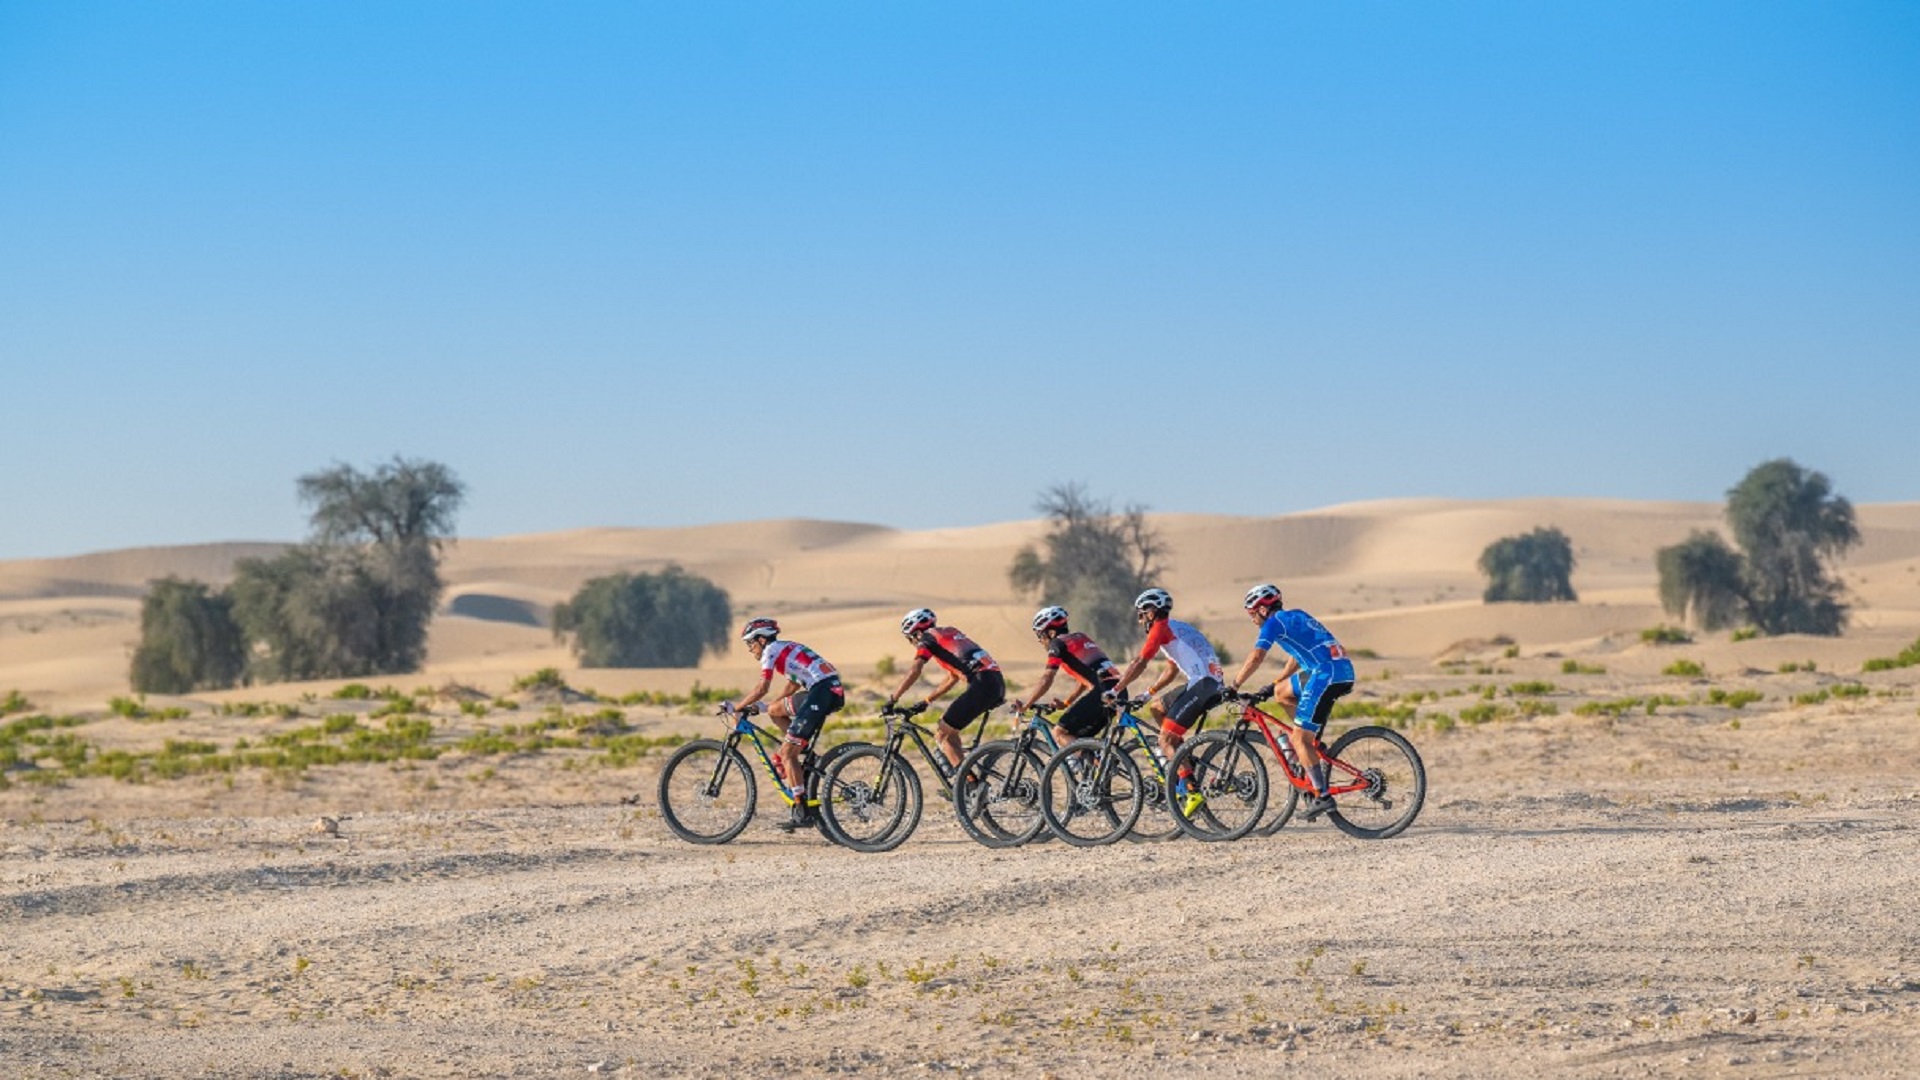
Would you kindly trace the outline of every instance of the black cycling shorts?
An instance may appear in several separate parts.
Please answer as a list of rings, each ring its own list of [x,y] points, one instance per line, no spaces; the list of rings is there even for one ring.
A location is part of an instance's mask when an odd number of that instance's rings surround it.
[[[828,715],[839,710],[845,704],[844,691],[838,676],[829,676],[816,683],[806,691],[797,707],[787,729],[787,739],[804,746],[810,743],[820,732]]]
[[[1206,712],[1220,703],[1223,699],[1222,685],[1218,679],[1208,676],[1188,685],[1176,694],[1166,706],[1167,716],[1165,727],[1171,729],[1173,734],[1183,735],[1194,727],[1196,723]]]
[[[976,719],[1002,704],[1006,698],[1004,675],[998,671],[983,671],[970,677],[966,688],[945,711],[941,723],[956,730],[964,730]]]
[[[1098,686],[1088,690],[1072,705],[1055,719],[1055,723],[1074,738],[1087,738],[1099,734],[1111,719],[1102,697],[1117,685],[1117,681],[1102,681]]]

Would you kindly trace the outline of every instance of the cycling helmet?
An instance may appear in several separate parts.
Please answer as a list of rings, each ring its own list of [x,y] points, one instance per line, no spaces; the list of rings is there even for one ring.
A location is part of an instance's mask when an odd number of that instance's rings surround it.
[[[1048,606],[1037,611],[1032,620],[1031,626],[1034,633],[1038,636],[1050,629],[1065,632],[1068,626],[1069,614],[1066,609],[1058,606]]]
[[[780,631],[777,622],[770,618],[753,618],[745,624],[741,633],[741,640],[746,643],[751,643],[756,640],[763,640],[770,641],[778,637]]]
[[[1244,608],[1250,612],[1265,607],[1283,607],[1281,591],[1278,586],[1268,583],[1258,585],[1249,590],[1244,599]]]
[[[1170,615],[1173,603],[1171,595],[1165,590],[1157,587],[1148,589],[1135,598],[1134,607],[1137,614],[1152,612],[1162,615]]]
[[[910,639],[920,632],[933,628],[936,624],[937,618],[932,610],[925,608],[921,608],[910,612],[904,616],[900,624],[900,629],[903,635]]]

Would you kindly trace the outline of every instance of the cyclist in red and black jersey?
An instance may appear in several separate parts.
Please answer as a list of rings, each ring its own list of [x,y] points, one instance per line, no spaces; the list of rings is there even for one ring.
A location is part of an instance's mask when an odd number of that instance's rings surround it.
[[[1053,606],[1041,609],[1033,618],[1032,627],[1037,637],[1047,648],[1048,659],[1046,669],[1030,695],[1015,711],[1022,712],[1032,708],[1050,689],[1056,672],[1064,667],[1079,684],[1064,702],[1056,701],[1056,707],[1065,710],[1055,719],[1054,734],[1061,743],[1095,735],[1103,730],[1111,718],[1103,698],[1117,686],[1119,673],[1104,651],[1085,634],[1070,631],[1068,613],[1063,607]]]
[[[923,607],[908,613],[901,622],[901,632],[916,648],[915,657],[899,686],[887,703],[891,709],[920,678],[928,660],[933,660],[945,671],[947,678],[923,699],[929,707],[964,679],[968,688],[947,708],[935,731],[935,739],[952,766],[958,766],[962,758],[961,731],[1005,700],[1005,679],[991,655],[954,627],[939,626],[934,612]]]

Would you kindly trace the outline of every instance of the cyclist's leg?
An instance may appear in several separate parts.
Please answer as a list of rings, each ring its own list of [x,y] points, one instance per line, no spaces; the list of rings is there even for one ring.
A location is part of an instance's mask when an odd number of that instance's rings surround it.
[[[1161,718],[1162,722],[1159,743],[1164,760],[1170,761],[1192,728],[1203,715],[1222,700],[1222,688],[1219,680],[1209,676],[1189,685],[1176,696]]]
[[[935,737],[950,765],[958,767],[963,755],[960,733],[976,720],[1004,700],[1004,681],[998,672],[985,672],[970,678],[966,689],[947,710],[935,733]]]
[[[828,676],[809,689],[796,707],[789,704],[793,714],[792,722],[781,725],[786,734],[781,749],[790,783],[797,793],[805,793],[806,782],[801,763],[803,752],[818,736],[828,715],[840,709],[844,703],[844,690],[837,676]]]
[[[1323,798],[1327,790],[1327,768],[1318,749],[1319,737],[1331,715],[1334,703],[1353,689],[1352,682],[1332,682],[1326,674],[1316,673],[1311,678],[1301,679],[1296,675],[1299,685],[1298,702],[1295,713],[1296,726],[1289,737],[1313,785],[1315,796]]]

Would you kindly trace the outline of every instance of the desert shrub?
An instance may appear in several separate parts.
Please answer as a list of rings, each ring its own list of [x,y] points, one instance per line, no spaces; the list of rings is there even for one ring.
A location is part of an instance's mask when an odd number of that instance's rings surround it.
[[[556,606],[552,614],[555,638],[569,639],[572,649],[584,667],[660,668],[697,666],[702,653],[723,651],[730,639],[731,607],[727,592],[709,581],[671,565],[659,573],[619,574],[590,580],[568,601]]]
[[[1870,693],[1870,689],[1863,684],[1855,683],[1842,683],[1830,688],[1833,696],[1841,698],[1852,698],[1865,697]]]
[[[1744,614],[1747,598],[1742,558],[1717,534],[1697,530],[1681,543],[1657,550],[1656,559],[1659,577],[1659,594],[1665,611],[1689,624],[1709,631],[1733,624]]]
[[[131,688],[138,692],[178,694],[200,689],[220,689],[235,686],[246,670],[246,643],[233,614],[232,598],[202,583],[169,576],[151,582],[141,605],[141,637],[132,655],[129,675]]]
[[[1068,609],[1075,629],[1089,634],[1117,657],[1137,631],[1132,605],[1135,597],[1161,575],[1165,544],[1147,522],[1143,508],[1133,507],[1116,513],[1109,504],[1093,499],[1080,484],[1059,484],[1044,491],[1035,507],[1048,519],[1048,531],[1039,548],[1027,545],[1018,551],[1009,569],[1009,580],[1018,594]]]
[[[548,667],[537,670],[529,675],[516,678],[512,684],[512,689],[517,692],[537,690],[559,691],[569,689],[558,668]]]
[[[1827,563],[1861,540],[1850,501],[1833,494],[1828,478],[1784,458],[1757,465],[1729,494],[1726,514],[1745,559],[1747,610],[1753,624],[1768,635],[1799,632],[1834,636],[1843,630],[1848,619],[1840,584],[1830,574]]]
[[[881,678],[891,678],[897,673],[896,660],[890,653],[879,658],[875,665],[875,675]]]
[[[1721,688],[1713,688],[1708,695],[1709,703],[1737,710],[1747,705],[1764,699],[1764,695],[1760,691],[1748,690],[1728,691]]]
[[[1681,644],[1692,643],[1693,637],[1682,628],[1661,625],[1643,630],[1639,636],[1643,643],[1658,645]]]
[[[0,699],[0,717],[17,713],[30,711],[33,707],[30,701],[23,696],[19,690],[15,689],[8,691],[5,697]]]
[[[1497,540],[1483,551],[1478,566],[1490,581],[1482,597],[1487,602],[1542,602],[1573,601],[1577,598],[1570,581],[1575,559],[1569,538],[1557,527],[1539,527],[1530,532]]]
[[[1827,689],[1824,688],[1794,696],[1793,703],[1797,706],[1808,706],[1821,704],[1829,700],[1830,694]]]
[[[1563,674],[1583,674],[1596,675],[1606,673],[1606,668],[1602,665],[1586,665],[1574,659],[1565,659],[1560,667]]]
[[[1733,631],[1730,636],[1730,640],[1737,643],[1758,638],[1762,633],[1755,627],[1741,627]]]
[[[1704,674],[1704,667],[1699,663],[1689,659],[1682,658],[1674,661],[1662,669],[1662,674],[1669,676],[1686,677],[1697,677]]]
[[[1895,656],[1890,658],[1882,657],[1868,659],[1863,666],[1864,671],[1877,671],[1890,670],[1920,665],[1920,638],[1908,646]]]
[[[1555,684],[1545,681],[1525,681],[1514,683],[1507,688],[1510,696],[1539,696],[1553,693],[1556,689]]]

